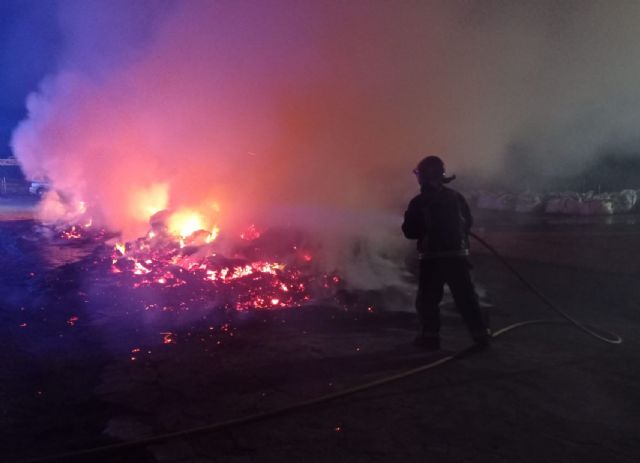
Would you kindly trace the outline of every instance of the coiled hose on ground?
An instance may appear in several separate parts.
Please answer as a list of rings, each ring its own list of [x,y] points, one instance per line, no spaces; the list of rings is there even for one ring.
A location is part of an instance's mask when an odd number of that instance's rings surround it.
[[[351,395],[408,377],[431,369],[471,354],[478,348],[474,345],[421,366],[336,392],[269,411],[263,412],[183,430],[130,441],[21,461],[15,463],[40,463],[56,461],[66,461],[147,446],[173,439],[222,430],[243,424],[251,423],[291,413],[323,403]],[[493,255],[515,276],[550,309],[558,314],[567,322],[589,335],[600,341],[611,344],[622,344],[622,338],[614,333],[599,329],[605,335],[597,333],[591,326],[584,324],[570,316],[559,308],[516,270],[496,249],[474,233],[469,234],[486,248]],[[554,324],[560,321],[545,319],[524,321],[501,328],[491,334],[495,338],[520,327],[536,324]]]

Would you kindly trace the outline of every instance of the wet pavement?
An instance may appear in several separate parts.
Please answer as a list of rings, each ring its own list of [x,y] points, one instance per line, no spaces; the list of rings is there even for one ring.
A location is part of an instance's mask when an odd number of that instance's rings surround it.
[[[156,435],[270,410],[337,391],[432,361],[440,355],[424,353],[411,345],[417,322],[409,305],[392,312],[372,303],[371,308],[329,304],[219,317],[201,313],[179,319],[171,314],[133,311],[134,303],[120,293],[96,284],[80,263],[92,261],[92,245],[63,243],[41,239],[42,232],[32,220],[16,220],[16,207],[0,224],[0,251],[5,258],[0,272],[1,364],[0,460],[13,461]],[[513,259],[513,263],[554,301],[580,320],[612,329],[626,339],[620,347],[603,344],[566,325],[544,325],[522,328],[498,338],[490,350],[369,391],[263,421],[114,453],[60,461],[158,462],[349,461],[523,462],[637,462],[640,458],[640,406],[636,398],[640,380],[637,358],[640,351],[640,269],[633,260],[640,248],[640,231],[631,216],[612,222],[480,215],[476,231]],[[524,320],[551,316],[494,259],[476,246],[474,261],[477,279],[488,292],[494,329]],[[468,339],[451,305],[444,306],[444,347],[448,352],[467,346]]]

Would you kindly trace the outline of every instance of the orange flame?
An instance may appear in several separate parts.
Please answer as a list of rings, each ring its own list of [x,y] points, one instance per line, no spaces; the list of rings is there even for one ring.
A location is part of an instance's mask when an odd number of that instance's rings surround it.
[[[211,231],[209,235],[206,239],[206,243],[210,243],[214,241],[218,236],[220,232],[220,228],[218,226],[214,226]]]
[[[197,231],[206,229],[204,217],[198,212],[191,210],[184,210],[173,213],[169,218],[168,225],[169,232],[174,235],[183,238],[188,237]]]
[[[148,218],[160,211],[166,209],[169,201],[169,189],[167,184],[153,184],[145,188],[141,188],[133,192],[130,196],[129,211],[132,216],[138,218]]]
[[[126,251],[126,247],[124,243],[116,243],[114,247],[122,256],[124,256]]]

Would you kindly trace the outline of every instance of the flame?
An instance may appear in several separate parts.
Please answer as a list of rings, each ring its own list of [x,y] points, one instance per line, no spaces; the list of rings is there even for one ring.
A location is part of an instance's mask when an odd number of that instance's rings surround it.
[[[153,184],[147,187],[139,189],[130,196],[130,203],[129,211],[132,216],[139,219],[142,218],[147,219],[159,212],[167,208],[169,201],[169,189],[167,184]]]
[[[205,243],[210,243],[216,239],[220,232],[220,228],[216,225],[210,227],[210,221],[207,220],[203,214],[197,211],[189,209],[184,209],[173,213],[169,218],[167,225],[169,233],[178,238],[180,243],[181,249],[185,244],[185,239],[197,232],[209,230],[208,236],[204,239]]]
[[[204,230],[207,228],[204,217],[198,212],[191,210],[183,210],[173,213],[169,218],[168,225],[169,232],[175,236],[186,238],[193,234],[195,231]]]
[[[216,258],[219,249],[204,245],[217,239],[221,230],[216,223],[219,219],[216,213],[220,206],[209,209],[210,203],[201,208],[186,208],[163,212],[152,225],[155,230],[150,230],[141,238],[127,242],[116,242],[110,257],[110,273],[119,281],[131,283],[134,289],[153,287],[162,287],[164,291],[190,284],[195,290],[232,295],[234,299],[222,303],[225,309],[245,310],[299,307],[312,299],[308,289],[313,282],[314,287],[332,289],[342,281],[335,275],[321,274],[320,280],[307,274],[309,266],[296,267],[296,262],[312,260],[309,252],[300,250],[295,245],[289,248],[296,258],[285,263],[281,260],[259,260],[242,254],[234,255],[234,259]],[[261,236],[255,225],[251,224],[240,237],[245,240],[254,240]],[[175,343],[175,334],[163,331],[163,343]],[[175,310],[173,306],[167,305],[162,310]],[[183,252],[178,249],[187,246],[190,250]],[[78,230],[72,226],[70,234]],[[206,282],[206,287],[197,281]],[[239,262],[235,266],[229,262]]]
[[[117,251],[123,256],[125,255],[126,249],[126,245],[123,243],[116,243],[114,247],[116,251]]]
[[[220,232],[220,228],[218,226],[214,226],[211,231],[209,235],[205,240],[206,243],[210,243],[215,240],[218,236]]]

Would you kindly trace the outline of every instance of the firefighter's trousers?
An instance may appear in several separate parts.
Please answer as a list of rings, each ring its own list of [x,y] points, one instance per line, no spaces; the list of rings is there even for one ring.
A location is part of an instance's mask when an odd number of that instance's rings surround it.
[[[471,277],[471,265],[466,257],[442,257],[440,258],[422,259],[420,263],[419,288],[416,303],[416,307],[422,326],[422,335],[427,336],[438,336],[440,328],[440,310],[439,305],[443,297],[444,285],[447,284],[452,294],[455,304],[463,319],[471,335],[475,340],[487,336],[488,320],[487,315],[482,313]]]

